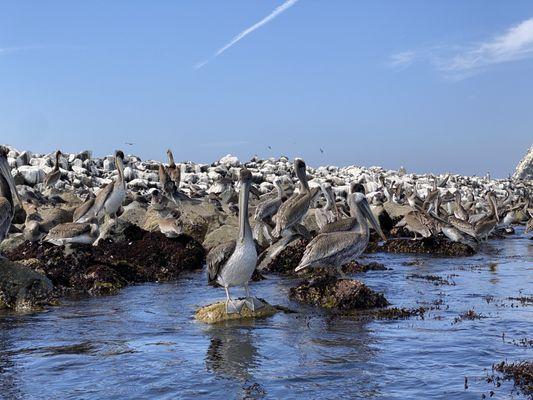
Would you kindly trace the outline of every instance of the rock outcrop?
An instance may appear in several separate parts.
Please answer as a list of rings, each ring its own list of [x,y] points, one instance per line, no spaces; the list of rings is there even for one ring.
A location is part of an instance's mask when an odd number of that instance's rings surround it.
[[[54,303],[52,294],[53,288],[52,282],[45,276],[33,270],[28,267],[5,260],[0,260],[0,309],[7,309],[19,312],[28,311],[32,311],[39,308],[44,305]]]
[[[533,180],[533,146],[531,146],[528,151],[522,159],[517,166],[513,175],[513,179]]]

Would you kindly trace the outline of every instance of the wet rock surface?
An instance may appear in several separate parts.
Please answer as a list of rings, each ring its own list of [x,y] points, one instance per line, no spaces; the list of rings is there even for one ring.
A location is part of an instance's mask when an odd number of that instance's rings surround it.
[[[13,310],[18,312],[38,309],[42,306],[54,303],[54,298],[52,293],[53,287],[52,283],[48,278],[26,266],[11,262],[7,260],[0,260],[0,310],[5,309]]]
[[[324,308],[339,310],[348,310],[367,309],[387,306],[389,303],[385,298],[383,294],[376,292],[368,287],[360,281],[347,279],[340,279],[330,276],[321,276],[304,282],[295,287],[291,288],[289,295],[291,299],[304,303]]]
[[[255,318],[265,318],[273,315],[278,312],[277,308],[271,305],[264,300],[260,299],[264,306],[254,311],[249,310],[245,305],[242,309],[240,313],[235,313],[227,314],[225,301],[218,302],[210,305],[205,306],[197,310],[195,317],[198,321],[209,324],[221,323],[231,321]]]
[[[132,283],[175,280],[182,272],[200,269],[205,257],[203,246],[185,234],[171,240],[158,232],[147,232],[131,224],[122,233],[127,240],[120,242],[114,242],[108,239],[101,241],[98,246],[77,245],[70,251],[60,246],[55,246],[48,243],[25,243],[6,255],[13,261],[23,261],[31,268],[47,276],[61,295],[70,294],[85,293],[93,295],[110,294],[116,293],[120,288]]]
[[[441,238],[436,238],[432,237],[427,239],[415,240],[405,239],[401,238],[397,239],[389,239],[382,245],[380,245],[376,242],[370,242],[366,252],[374,252],[381,251],[391,253],[411,253],[428,254],[440,256],[444,256],[461,257],[474,255],[477,252],[471,247],[461,243],[448,241]]]

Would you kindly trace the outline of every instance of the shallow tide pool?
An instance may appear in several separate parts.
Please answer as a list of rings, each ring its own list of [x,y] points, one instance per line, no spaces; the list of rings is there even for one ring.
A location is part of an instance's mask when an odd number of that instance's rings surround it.
[[[393,306],[412,308],[422,306],[431,307],[424,316],[400,320],[360,320],[356,318],[335,316],[327,312],[293,303],[288,298],[288,289],[298,281],[274,275],[250,286],[257,296],[299,311],[295,314],[280,313],[268,319],[209,327],[195,321],[192,316],[198,307],[224,298],[224,290],[207,287],[202,273],[186,275],[176,283],[142,285],[128,287],[115,296],[63,301],[62,305],[41,313],[18,316],[0,316],[0,399],[152,399],[201,398],[329,399],[348,398],[403,399],[480,399],[483,394],[499,399],[523,399],[510,382],[498,387],[486,381],[493,364],[504,360],[533,360],[533,347],[520,339],[533,340],[533,304],[512,299],[533,294],[533,242],[519,230],[517,235],[485,243],[478,255],[466,258],[440,258],[417,255],[378,254],[366,257],[364,262],[377,261],[392,269],[353,275],[375,290],[382,291]],[[410,275],[438,275],[447,281],[442,285]],[[472,309],[482,318],[462,320],[458,317]]]

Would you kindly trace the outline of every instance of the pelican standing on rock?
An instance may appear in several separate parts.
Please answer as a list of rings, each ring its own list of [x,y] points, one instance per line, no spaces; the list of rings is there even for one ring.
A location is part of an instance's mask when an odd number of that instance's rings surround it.
[[[124,177],[124,168],[123,164],[124,158],[124,154],[122,151],[118,150],[115,155],[115,162],[118,172],[118,176],[116,180],[108,184],[99,192],[94,201],[94,204],[91,211],[81,218],[79,222],[86,222],[95,216],[98,220],[102,214],[108,215],[114,219],[116,224],[116,214],[120,208],[126,196],[126,185]]]
[[[257,239],[262,231],[265,238],[270,242],[273,242],[269,232],[269,228],[267,220],[273,217],[278,211],[282,203],[284,193],[281,178],[277,177],[273,183],[277,191],[277,196],[274,198],[270,198],[264,201],[257,206],[254,215],[254,219],[256,223],[254,230],[254,237]]]
[[[244,286],[246,293],[246,299],[244,303],[252,312],[264,305],[255,298],[251,297],[248,285],[256,266],[257,260],[257,254],[254,240],[248,218],[248,208],[250,189],[252,182],[252,175],[250,171],[246,169],[242,169],[240,173],[239,214],[239,231],[237,239],[220,245],[211,250],[207,257],[208,284],[218,284],[224,287],[227,296],[226,307],[226,313],[239,313],[243,304],[238,304],[230,298],[229,287]]]
[[[166,166],[166,171],[169,177],[174,184],[177,191],[179,188],[181,176],[181,171],[179,167],[175,164],[173,155],[171,150],[169,148],[167,151],[167,155],[169,160],[169,164],[167,168]]]
[[[306,164],[302,159],[296,158],[294,162],[294,168],[297,176],[300,182],[300,192],[297,194],[293,194],[286,202],[282,204],[276,216],[276,226],[273,233],[275,237],[279,237],[294,228],[300,223],[307,213],[309,209],[312,200],[317,193],[319,188],[310,189],[307,179],[306,168]]]
[[[313,239],[307,246],[303,257],[299,264],[294,271],[297,272],[309,267],[324,266],[334,266],[342,277],[344,275],[341,269],[342,265],[352,260],[363,252],[366,248],[368,244],[370,235],[368,221],[382,238],[387,240],[371,210],[365,197],[362,193],[354,193],[349,195],[348,200],[350,207],[350,211],[354,213],[357,224],[354,224],[354,229],[349,231],[335,232],[320,234]]]
[[[7,159],[7,155],[9,151],[6,147],[0,145],[0,243],[6,237],[9,231],[15,211],[15,198],[19,204],[23,204],[16,187]]]
[[[59,159],[62,154],[60,150],[55,151],[55,163],[53,169],[46,176],[44,180],[44,187],[46,188],[51,187],[55,187],[55,186],[60,179],[61,175],[61,173],[59,169]]]

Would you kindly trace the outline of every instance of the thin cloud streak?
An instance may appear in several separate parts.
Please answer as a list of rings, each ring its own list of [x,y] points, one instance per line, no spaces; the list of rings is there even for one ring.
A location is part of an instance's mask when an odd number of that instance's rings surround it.
[[[416,53],[410,50],[409,51],[405,51],[393,54],[390,57],[389,66],[393,68],[405,68],[411,65],[414,61],[416,57]]]
[[[196,70],[200,69],[240,41],[241,40],[259,28],[271,21],[279,15],[297,3],[300,0],[288,0],[286,1],[275,9],[267,16],[261,20],[250,27],[241,32],[233,38],[226,44],[218,50],[208,59],[204,61],[197,63],[194,67],[195,71]]]
[[[485,42],[472,49],[456,55],[442,66],[441,69],[452,72],[455,71],[468,71],[483,68],[491,65],[516,61],[527,58],[533,57],[533,17],[513,27],[509,28],[504,34],[497,36],[491,41]]]
[[[409,50],[390,55],[388,65],[393,68],[400,69],[409,67],[417,60],[421,60],[430,64],[438,71],[445,74],[447,78],[454,80],[462,80],[483,71],[492,66],[533,58],[533,18],[529,18],[516,25],[509,28],[503,33],[496,36],[492,39],[478,44],[447,46],[439,46],[415,51]]]

